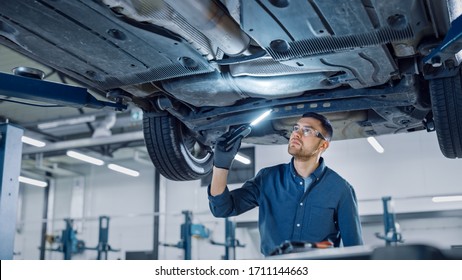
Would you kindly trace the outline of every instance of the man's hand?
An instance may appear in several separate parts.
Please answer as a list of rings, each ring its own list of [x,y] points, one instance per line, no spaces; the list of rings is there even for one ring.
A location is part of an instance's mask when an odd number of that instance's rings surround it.
[[[217,142],[215,146],[214,155],[214,166],[218,168],[229,170],[234,159],[240,147],[241,143],[242,137],[240,137],[231,145],[227,147],[226,139],[229,133],[225,133],[224,135],[217,139]]]

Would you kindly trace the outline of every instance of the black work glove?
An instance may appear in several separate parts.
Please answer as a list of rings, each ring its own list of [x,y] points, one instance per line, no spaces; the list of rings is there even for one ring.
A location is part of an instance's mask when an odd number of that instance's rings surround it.
[[[241,145],[241,141],[243,137],[239,137],[235,142],[227,146],[226,144],[226,140],[230,133],[226,133],[218,138],[215,146],[214,155],[214,166],[220,168],[229,170],[234,159]]]

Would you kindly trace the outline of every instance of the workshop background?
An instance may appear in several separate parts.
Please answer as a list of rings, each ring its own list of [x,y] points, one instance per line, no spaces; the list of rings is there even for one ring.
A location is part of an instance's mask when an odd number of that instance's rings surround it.
[[[229,220],[235,228],[235,255],[225,254],[226,239],[231,234],[225,230],[225,220],[213,217],[209,212],[206,188],[201,181],[177,182],[158,177],[145,149],[141,131],[141,111],[134,108],[118,114],[86,109],[32,107],[1,100],[0,105],[0,120],[25,127],[25,134],[34,137],[46,134],[66,143],[74,143],[75,147],[107,162],[120,165],[138,171],[140,176],[134,177],[115,172],[104,166],[90,165],[66,156],[65,151],[56,148],[41,156],[40,150],[24,144],[21,175],[48,182],[48,186],[43,188],[20,183],[14,253],[14,259],[63,259],[62,239],[67,219],[72,219],[73,239],[71,259],[96,259],[101,238],[99,221],[102,216],[107,223],[105,250],[108,259],[184,259],[189,252],[191,259],[220,259],[225,258],[248,259],[261,258],[257,223],[257,209]],[[395,215],[404,244],[424,244],[446,249],[462,246],[462,201],[434,202],[434,197],[461,195],[460,183],[461,160],[450,160],[441,155],[435,133],[417,132],[407,134],[391,135],[376,137],[384,148],[384,153],[377,153],[365,139],[334,141],[324,156],[327,165],[347,179],[354,186],[358,199],[365,243],[369,246],[384,246],[386,242],[376,236],[384,234],[384,217],[383,197],[392,197]],[[290,161],[286,146],[244,146],[253,156],[254,173],[264,167]],[[48,69],[0,46],[0,72],[11,73],[11,69],[18,66],[34,67],[52,75],[47,79],[72,83]],[[192,234],[190,252],[185,251],[180,227],[189,220],[197,231]],[[89,149],[82,144],[89,140],[109,139],[111,134],[116,141],[102,141],[100,146]],[[229,188],[240,187],[232,183]]]

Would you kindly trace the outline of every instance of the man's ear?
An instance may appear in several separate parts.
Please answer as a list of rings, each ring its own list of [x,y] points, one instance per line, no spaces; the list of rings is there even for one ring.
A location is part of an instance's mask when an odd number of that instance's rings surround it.
[[[329,141],[321,141],[323,142],[319,148],[320,148],[323,153],[328,147],[329,147],[330,143]]]

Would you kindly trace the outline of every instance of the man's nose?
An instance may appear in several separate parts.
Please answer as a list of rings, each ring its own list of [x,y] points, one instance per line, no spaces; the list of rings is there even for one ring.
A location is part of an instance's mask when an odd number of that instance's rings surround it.
[[[292,134],[294,138],[295,137],[300,138],[301,136],[301,129],[297,129],[299,130],[294,130]]]

